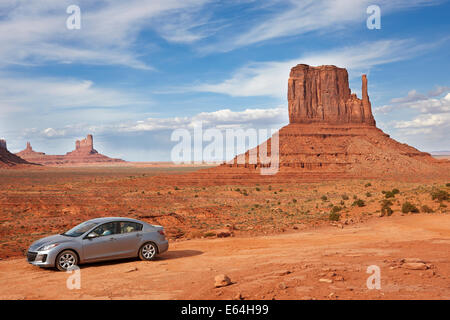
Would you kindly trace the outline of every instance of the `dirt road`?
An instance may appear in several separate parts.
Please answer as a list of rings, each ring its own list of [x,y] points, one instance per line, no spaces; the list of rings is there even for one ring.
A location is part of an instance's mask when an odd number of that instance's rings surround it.
[[[40,269],[27,264],[23,258],[0,261],[0,299],[232,299],[239,295],[247,299],[450,299],[450,217],[446,215],[427,215],[421,214],[373,219],[365,223],[339,228],[331,226],[310,231],[250,238],[235,238],[173,242],[169,251],[153,262],[131,260],[85,265],[81,269],[81,289],[68,290],[66,286],[67,273]],[[369,265],[379,266],[381,273],[381,290],[367,290],[366,281],[369,276],[366,272]],[[214,288],[214,276],[226,273],[234,283],[222,288]],[[417,264],[427,270],[412,270],[405,267],[412,267],[401,260],[406,258],[415,258],[423,261],[425,265]]]

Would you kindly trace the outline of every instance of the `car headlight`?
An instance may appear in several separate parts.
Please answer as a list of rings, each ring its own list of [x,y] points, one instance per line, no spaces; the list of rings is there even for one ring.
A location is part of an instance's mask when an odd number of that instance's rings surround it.
[[[38,251],[44,251],[49,250],[59,245],[58,243],[52,243],[54,244],[45,245],[39,248]]]

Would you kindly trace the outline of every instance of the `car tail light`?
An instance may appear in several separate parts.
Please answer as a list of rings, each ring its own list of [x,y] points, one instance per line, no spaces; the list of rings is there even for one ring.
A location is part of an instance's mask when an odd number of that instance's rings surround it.
[[[164,230],[158,230],[158,233],[163,236],[165,236],[165,234]]]

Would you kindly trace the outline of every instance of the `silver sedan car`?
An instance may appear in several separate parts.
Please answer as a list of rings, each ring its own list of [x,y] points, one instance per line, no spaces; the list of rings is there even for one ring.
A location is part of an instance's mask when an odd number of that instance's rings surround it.
[[[42,267],[54,267],[62,271],[67,270],[79,264],[83,263],[134,257],[138,257],[143,260],[152,260],[155,256],[168,250],[168,241],[166,240],[163,227],[149,224],[135,219],[115,217],[109,218],[99,218],[86,221],[64,233],[43,238],[32,243],[27,252],[27,259],[29,263]]]

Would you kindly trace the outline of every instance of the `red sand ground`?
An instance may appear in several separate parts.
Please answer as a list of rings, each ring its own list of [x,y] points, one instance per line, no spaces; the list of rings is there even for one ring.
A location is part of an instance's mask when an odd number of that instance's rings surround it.
[[[425,298],[448,299],[450,295],[449,265],[450,221],[448,214],[448,201],[431,200],[431,192],[437,189],[450,191],[445,179],[417,180],[344,179],[336,177],[332,180],[319,182],[298,181],[294,179],[281,182],[276,179],[233,179],[212,174],[210,169],[198,171],[198,167],[187,167],[121,166],[101,167],[0,170],[0,299],[65,298],[107,299],[111,298],[230,299],[240,293],[244,298],[259,299],[346,299],[382,299]],[[82,291],[68,291],[65,286],[66,274],[32,267],[26,263],[23,253],[33,240],[63,231],[82,221],[99,216],[126,216],[165,226],[171,242],[170,251],[151,263],[132,260],[83,266]],[[365,286],[367,265],[378,264],[382,270],[382,290],[369,291]],[[386,198],[382,192],[397,188],[401,191],[392,200],[393,215],[380,217],[381,203]],[[406,270],[399,261],[404,258],[417,258],[425,261],[429,270]],[[235,284],[216,290],[213,285],[214,275],[227,273]],[[401,214],[401,206],[406,200],[422,211],[427,205],[433,213]],[[329,221],[333,206],[340,206],[340,222]],[[218,230],[229,233],[234,237],[213,240]],[[364,207],[353,205],[356,199],[364,200]],[[318,281],[322,278],[332,280],[332,284]]]
[[[68,290],[65,283],[69,275],[65,273],[40,269],[27,264],[23,258],[0,261],[0,299],[232,299],[240,295],[245,299],[450,299],[450,263],[448,251],[450,243],[450,220],[447,215],[419,215],[409,216],[395,216],[385,219],[373,219],[366,223],[340,228],[330,227],[273,236],[241,237],[224,239],[171,242],[170,251],[151,262],[130,260],[84,265],[81,269],[81,290]],[[368,265],[378,265],[381,270],[381,290],[367,290],[366,281],[369,276],[366,272]],[[417,258],[426,262],[429,270],[408,270],[400,261],[405,258]],[[223,272],[231,278],[233,285],[221,288],[214,288],[214,277]],[[332,283],[320,282],[319,279],[329,279]]]

